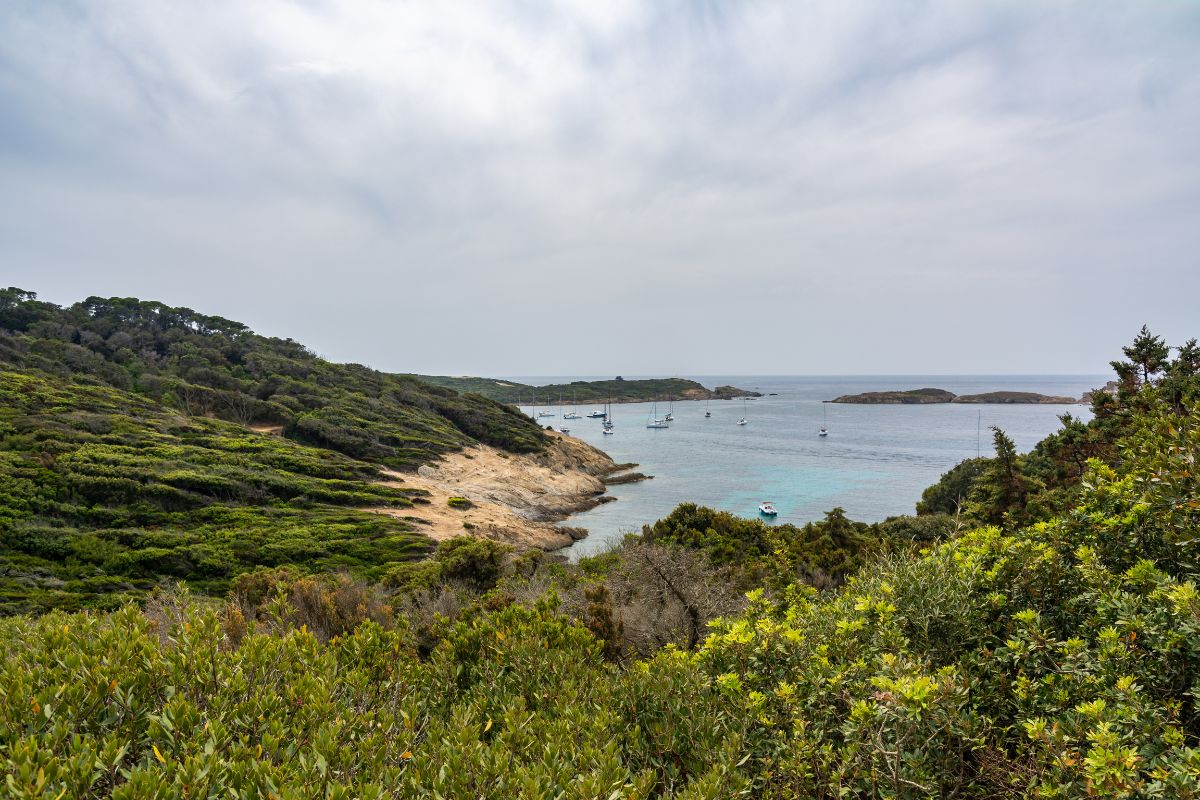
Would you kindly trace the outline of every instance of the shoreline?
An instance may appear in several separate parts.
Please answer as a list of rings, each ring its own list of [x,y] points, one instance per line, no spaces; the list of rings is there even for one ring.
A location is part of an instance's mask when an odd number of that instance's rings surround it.
[[[607,493],[607,486],[643,481],[650,477],[634,471],[638,464],[615,462],[609,455],[578,438],[547,430],[552,442],[544,452],[524,455],[511,454],[483,444],[446,456],[434,464],[422,465],[413,473],[382,470],[384,485],[423,491],[423,499],[405,508],[376,507],[365,510],[410,522],[415,530],[438,542],[464,535],[489,539],[522,548],[553,552],[568,547],[589,534],[585,528],[560,524],[579,514],[618,499]]]

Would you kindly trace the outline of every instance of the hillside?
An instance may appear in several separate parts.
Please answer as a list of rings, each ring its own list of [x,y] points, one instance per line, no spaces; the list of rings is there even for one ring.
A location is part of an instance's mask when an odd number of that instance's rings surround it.
[[[545,433],[520,413],[480,396],[468,395],[356,366],[327,363],[293,341],[259,337],[238,323],[133,299],[89,300],[66,309],[38,301],[32,294],[12,289],[0,293],[0,614],[53,608],[114,607],[172,579],[186,579],[195,590],[221,597],[238,575],[258,568],[294,565],[307,571],[348,570],[363,580],[381,580],[396,566],[428,555],[437,540],[474,529],[479,535],[551,549],[572,540],[552,524],[569,510],[593,503],[604,490],[602,477],[616,465],[598,450]],[[504,475],[443,474],[447,458],[478,459],[485,454],[519,474],[537,475],[537,485],[520,495],[504,492],[514,481]],[[467,493],[478,503],[476,511],[449,519],[432,504]]]
[[[585,381],[539,386],[489,378],[413,375],[424,382],[462,392],[473,392],[504,403],[529,405],[535,402],[540,405],[613,403],[628,403],[669,400],[731,399],[744,396],[759,397],[760,393],[726,385],[709,389],[698,382],[683,378],[633,379],[616,378],[611,380]]]
[[[36,300],[35,294],[12,288],[0,291],[0,365],[111,386],[191,416],[217,418],[245,425],[280,426],[285,437],[400,469],[410,469],[479,441],[516,453],[537,452],[547,441],[539,427],[514,410],[483,398],[429,385],[411,377],[382,373],[359,365],[328,363],[294,340],[259,336],[240,323],[158,303],[128,298],[91,298],[66,308]]]

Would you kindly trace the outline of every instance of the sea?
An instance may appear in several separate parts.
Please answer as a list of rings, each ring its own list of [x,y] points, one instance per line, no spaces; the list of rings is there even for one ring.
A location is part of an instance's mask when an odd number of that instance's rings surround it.
[[[572,517],[566,524],[587,529],[590,535],[563,551],[571,560],[601,552],[631,532],[666,515],[680,503],[691,502],[758,519],[758,504],[766,499],[774,503],[780,514],[768,522],[801,524],[822,518],[828,510],[840,506],[851,519],[870,522],[912,512],[923,490],[963,459],[993,454],[991,426],[1001,427],[1023,453],[1061,426],[1059,416],[1066,413],[1085,420],[1091,416],[1087,405],[1004,405],[1000,404],[856,405],[823,402],[845,394],[934,387],[961,395],[994,391],[1025,391],[1076,398],[1110,380],[1103,375],[876,376],[687,376],[710,388],[726,384],[762,393],[761,398],[746,400],[683,401],[613,405],[614,435],[602,435],[601,419],[561,419],[570,406],[550,408],[557,416],[540,419],[608,453],[618,463],[632,462],[652,480],[609,487],[614,501]],[[579,376],[511,377],[526,384],[544,385],[596,378]],[[666,429],[647,429],[647,421],[672,411],[676,420]],[[600,406],[578,406],[581,416]],[[824,422],[829,436],[817,436]],[[744,415],[748,425],[735,424]]]

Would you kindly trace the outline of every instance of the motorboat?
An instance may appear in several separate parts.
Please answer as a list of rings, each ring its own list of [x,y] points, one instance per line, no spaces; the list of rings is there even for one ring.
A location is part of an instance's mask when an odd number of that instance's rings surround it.
[[[762,501],[759,506],[759,513],[765,516],[774,517],[778,515],[778,512],[773,503],[769,501]]]

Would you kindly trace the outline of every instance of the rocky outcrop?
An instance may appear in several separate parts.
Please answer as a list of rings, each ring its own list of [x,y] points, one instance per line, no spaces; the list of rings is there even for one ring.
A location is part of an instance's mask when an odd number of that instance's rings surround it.
[[[723,385],[715,388],[708,396],[712,399],[732,399],[744,397],[762,397],[761,393],[740,388],[728,385]]]
[[[550,442],[543,452],[526,455],[511,454],[488,446],[477,446],[445,457],[437,463],[423,465],[414,473],[387,472],[388,482],[399,487],[424,490],[429,502],[402,509],[377,508],[373,511],[421,523],[420,530],[438,541],[461,535],[479,536],[523,547],[552,550],[567,546],[580,537],[580,529],[561,528],[553,523],[612,498],[605,497],[605,478],[635,465],[617,465],[608,455],[582,441],[549,431]],[[449,505],[450,497],[465,497],[473,506],[467,510]]]

